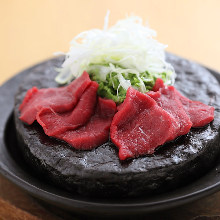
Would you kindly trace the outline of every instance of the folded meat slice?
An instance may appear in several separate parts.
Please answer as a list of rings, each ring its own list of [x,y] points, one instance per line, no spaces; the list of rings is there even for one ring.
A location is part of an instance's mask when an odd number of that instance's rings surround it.
[[[172,86],[165,86],[167,87],[160,88],[159,91],[155,92],[151,91],[147,93],[148,95],[156,101],[158,105],[173,116],[177,121],[178,127],[179,125],[179,130],[177,134],[177,136],[180,136],[188,133],[189,132],[192,125],[192,123],[181,102],[177,96],[176,97],[175,88]]]
[[[175,89],[175,93],[181,102],[192,123],[192,127],[202,127],[214,120],[214,110],[215,110],[213,106],[209,106],[205,104],[198,101],[193,101],[183,96]]]
[[[74,130],[68,130],[62,133],[58,134],[55,135],[56,138],[66,141],[68,143],[76,149],[83,150],[89,150],[102,144],[103,144],[108,141],[109,137],[109,131],[112,120],[113,117],[116,111],[116,104],[111,100],[107,100],[99,97],[95,112],[95,113],[86,124]]]
[[[192,127],[200,127],[204,126],[209,123],[214,119],[214,107],[210,106],[207,105],[198,101],[193,101],[187,98],[180,94],[180,93],[178,90],[171,86],[167,86],[167,87],[164,85],[163,80],[158,78],[155,83],[154,88],[153,86],[153,91],[157,91],[163,93],[167,93],[165,92],[169,90],[171,91],[172,89],[172,96],[179,100],[182,104],[185,111],[189,117],[191,122],[192,122]]]
[[[32,124],[36,120],[36,116],[39,111],[43,108],[50,108],[57,112],[65,112],[70,110],[74,108],[74,107],[85,90],[91,83],[88,73],[84,72],[81,77],[78,78],[71,83],[67,87],[54,88],[50,88],[38,89],[35,87],[31,88],[27,93],[22,103],[19,108],[21,114],[20,119],[28,124]]]
[[[87,122],[91,117],[94,113],[97,101],[97,95],[98,83],[92,81],[80,98],[76,106],[70,111],[62,113],[58,113],[56,112],[51,108],[42,108],[36,117],[38,122],[43,128],[45,133],[49,136],[53,136],[71,129],[73,130],[87,123]]]
[[[114,116],[110,129],[110,134],[112,142],[119,148],[119,158],[122,160],[135,157],[146,154],[152,154],[156,147],[165,143],[165,142],[175,138],[179,129],[175,118],[160,107],[157,104],[154,99],[147,95],[139,92],[131,87],[127,91],[125,102],[120,107],[118,112]]]

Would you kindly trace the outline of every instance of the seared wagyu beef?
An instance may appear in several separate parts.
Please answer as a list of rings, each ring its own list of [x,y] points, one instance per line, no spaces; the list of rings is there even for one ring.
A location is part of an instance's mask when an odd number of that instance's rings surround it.
[[[88,74],[85,71],[82,76],[72,82],[72,83],[65,87],[58,88],[54,88],[38,89],[34,87],[27,92],[25,97],[22,103],[19,108],[20,112],[21,112],[20,119],[30,125],[36,120],[36,116],[39,111],[44,107],[53,109],[56,112],[65,112],[70,110],[74,108],[78,101],[81,96],[87,87],[90,85],[91,81]]]
[[[85,71],[83,75],[66,87],[58,88],[38,89],[35,87],[28,91],[19,109],[21,113],[20,119],[30,125],[36,119],[43,128],[45,133],[49,136],[55,137],[65,141],[77,149],[89,150],[106,142],[109,138],[109,131],[112,119],[116,111],[116,104],[111,100],[107,100],[97,97],[98,84],[90,80],[89,76]]]
[[[138,91],[130,87],[127,92],[125,102],[120,106],[119,110],[115,115],[112,122],[110,130],[110,134],[112,142],[119,148],[119,158],[123,160],[145,154],[152,154],[157,146],[164,144],[167,141],[174,139],[179,130],[178,124],[175,118],[170,114],[157,105],[156,101],[149,96]]]

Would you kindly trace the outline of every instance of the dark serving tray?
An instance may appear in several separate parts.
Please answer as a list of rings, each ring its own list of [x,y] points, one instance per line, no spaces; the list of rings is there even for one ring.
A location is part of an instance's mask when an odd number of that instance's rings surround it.
[[[41,63],[18,74],[9,80],[0,87],[0,151],[0,173],[8,179],[34,197],[45,203],[74,213],[101,214],[128,215],[137,213],[142,214],[149,212],[165,209],[181,205],[198,199],[218,191],[220,188],[220,159],[217,163],[216,166],[205,175],[197,180],[185,186],[169,192],[158,195],[153,195],[146,197],[119,199],[108,199],[90,198],[73,194],[59,188],[57,188],[42,180],[29,170],[18,150],[12,114],[14,102],[14,97],[19,85],[22,81],[35,66],[43,64]],[[220,74],[213,70],[207,68],[217,79],[220,83]]]

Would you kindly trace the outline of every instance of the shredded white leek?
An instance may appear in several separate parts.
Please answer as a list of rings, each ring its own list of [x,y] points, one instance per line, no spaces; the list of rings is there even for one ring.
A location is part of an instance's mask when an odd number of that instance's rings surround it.
[[[116,72],[120,84],[118,84],[127,90],[129,86],[131,86],[130,80],[125,79],[122,74],[135,73],[140,82],[140,86],[139,90],[142,92],[146,92],[145,84],[139,76],[140,73],[147,72],[150,74],[156,75],[160,73],[167,73],[166,84],[174,84],[175,74],[173,67],[165,61],[165,53],[164,51],[167,46],[160,43],[152,38],[156,36],[156,32],[148,27],[143,25],[141,17],[134,16],[128,17],[123,20],[119,20],[113,27],[108,27],[109,11],[108,11],[106,16],[103,30],[95,29],[83,32],[76,36],[71,42],[71,46],[69,52],[66,53],[66,59],[59,70],[59,74],[56,78],[56,81],[61,84],[70,82],[74,78],[79,77],[85,70],[90,73],[96,70],[99,80],[105,81],[108,73]]]

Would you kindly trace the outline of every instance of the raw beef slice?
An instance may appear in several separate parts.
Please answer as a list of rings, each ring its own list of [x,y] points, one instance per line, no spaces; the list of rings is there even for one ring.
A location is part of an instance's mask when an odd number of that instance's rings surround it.
[[[172,89],[172,97],[176,99],[180,100],[186,113],[189,117],[191,122],[192,122],[192,127],[202,127],[206,125],[211,122],[214,118],[214,107],[210,106],[207,105],[198,101],[193,101],[187,98],[180,94],[180,92],[175,88],[171,86],[165,86],[163,82],[163,80],[158,78],[155,83],[154,88],[153,86],[153,91],[163,93],[161,94],[166,94],[169,90],[171,91]],[[154,96],[157,96],[158,98],[158,94]],[[153,95],[153,92],[149,92],[152,93]]]
[[[82,95],[77,104],[71,111],[60,113],[55,112],[53,109],[49,108],[43,108],[37,115],[37,120],[39,124],[43,127],[45,133],[49,136],[54,136],[61,133],[65,132],[67,130],[73,130],[87,123],[87,122],[91,117],[94,113],[97,101],[97,93],[98,85],[97,83],[93,81],[90,85],[85,91]]]
[[[56,137],[67,142],[68,143],[76,149],[83,150],[89,150],[102,144],[103,144],[108,141],[109,137],[109,131],[112,120],[113,117],[116,111],[116,104],[111,100],[107,100],[99,97],[98,99],[98,103],[96,107],[95,113],[90,119],[87,124],[75,130],[68,130],[62,133],[55,135],[55,137]]]
[[[20,119],[28,124],[32,124],[36,120],[36,116],[39,111],[44,107],[46,108],[50,108],[57,112],[65,112],[71,110],[77,103],[79,99],[87,87],[90,85],[91,81],[89,77],[88,73],[84,72],[82,76],[72,82],[72,83],[65,87],[56,88],[52,88],[38,89],[34,87],[27,91],[26,95],[22,103],[19,108],[21,114]]]
[[[152,154],[157,146],[164,144],[167,141],[174,139],[179,131],[179,127],[175,118],[160,107],[157,104],[152,98],[145,94],[139,92],[131,87],[130,87],[127,92],[125,101],[118,111],[115,115],[112,122],[110,130],[110,134],[112,142],[119,148],[119,158],[122,160],[135,157],[146,154]]]
[[[178,136],[184,135],[188,133],[189,132],[192,125],[192,123],[181,102],[175,94],[175,89],[173,86],[170,86],[162,88],[159,91],[155,92],[152,91],[147,93],[148,95],[156,101],[159,106],[169,113],[177,120],[179,128],[179,131],[177,135]]]

